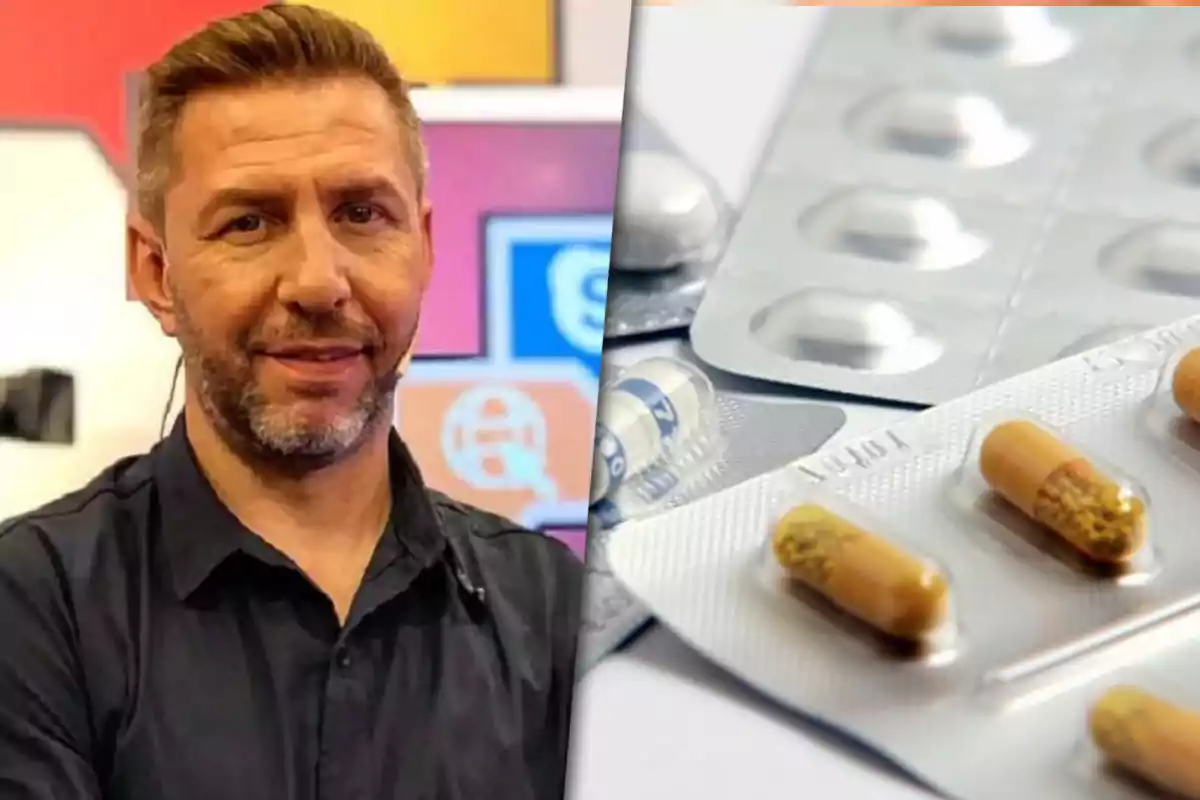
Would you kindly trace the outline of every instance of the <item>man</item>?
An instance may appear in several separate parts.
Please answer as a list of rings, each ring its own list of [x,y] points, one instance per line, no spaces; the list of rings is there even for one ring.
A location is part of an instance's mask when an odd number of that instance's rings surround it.
[[[582,568],[565,546],[429,490],[390,424],[394,390],[413,353],[421,302],[433,265],[430,204],[424,192],[425,164],[417,120],[401,79],[377,43],[363,30],[319,10],[289,4],[217,22],[174,48],[148,71],[140,118],[136,207],[129,222],[129,278],[163,333],[179,341],[185,366],[185,411],[166,440],[146,455],[119,461],[84,488],[0,528],[0,796],[6,800],[452,800],[549,800],[563,795]]]

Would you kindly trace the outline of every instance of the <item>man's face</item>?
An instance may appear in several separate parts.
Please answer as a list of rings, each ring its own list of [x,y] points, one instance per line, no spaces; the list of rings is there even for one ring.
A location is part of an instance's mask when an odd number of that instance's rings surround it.
[[[390,412],[400,366],[414,345],[420,301],[431,272],[430,213],[417,191],[404,135],[385,93],[369,80],[338,78],[318,81],[212,92],[188,100],[176,131],[172,183],[165,196],[163,308],[155,312],[166,332],[179,338],[188,369],[189,387],[217,428],[263,457],[324,464],[355,448]]]

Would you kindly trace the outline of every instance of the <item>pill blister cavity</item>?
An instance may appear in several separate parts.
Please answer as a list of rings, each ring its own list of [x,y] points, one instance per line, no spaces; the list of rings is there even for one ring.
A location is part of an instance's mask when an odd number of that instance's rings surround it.
[[[809,289],[787,295],[756,313],[751,320],[751,335],[765,348],[790,360],[813,362],[878,374],[899,374],[917,370],[937,360],[944,350],[941,344],[921,331],[912,318],[894,302],[832,289]]]
[[[1050,430],[1028,419],[1011,419],[988,428],[982,438],[977,455],[979,472],[986,485],[1027,519],[1051,534],[1097,568],[1096,573],[1115,576],[1147,573],[1151,560],[1147,539],[1147,502],[1129,481],[1095,463]]]
[[[636,151],[625,156],[622,161],[614,223],[612,255],[613,266],[624,271],[653,272],[669,270],[690,262],[708,259],[714,240],[719,238],[722,225],[721,205],[709,181],[681,159],[665,153]]]
[[[619,373],[604,384],[600,394],[592,474],[591,499],[593,510],[611,522],[636,514],[667,500],[705,465],[705,459],[716,454],[719,441],[715,393],[711,381],[695,366],[676,358],[660,357],[647,359]]]
[[[784,510],[770,534],[770,548],[775,562],[802,593],[810,592],[849,616],[892,645],[892,653],[913,655],[945,653],[953,642],[954,636],[949,582],[939,568],[918,555],[818,503],[807,502]]]
[[[1028,134],[1008,121],[1001,108],[988,98],[978,94],[918,89],[889,91],[873,96],[852,109],[848,118],[849,130],[854,137],[871,147],[921,157],[951,161],[966,167],[985,168],[1005,165],[1020,159],[1031,148],[1032,140]]]
[[[1105,345],[1111,344],[1144,332],[1148,328],[1134,325],[1113,325],[1102,327],[1086,334],[1073,341],[1056,354],[1055,359],[1062,359],[1083,353]]]
[[[1090,738],[1108,764],[1148,784],[1183,798],[1200,800],[1200,714],[1133,686],[1116,686],[1105,692],[1090,708],[1087,721]]]
[[[815,244],[825,250],[923,270],[943,270],[961,266],[976,260],[986,252],[988,244],[984,238],[969,231],[953,208],[943,200],[915,193],[887,189],[862,188],[844,191],[814,207],[801,221],[802,230]]]
[[[1200,226],[1180,224],[1163,224],[1145,227],[1123,236],[1103,251],[1100,258],[1101,272],[1117,283],[1145,291],[1200,298]]]
[[[1073,50],[1074,40],[1069,31],[1057,24],[1045,7],[958,7],[946,6],[910,10],[902,16],[900,26],[903,34],[927,46],[970,57],[993,60],[1014,66],[1032,66],[1059,60]]]
[[[1150,168],[1161,177],[1172,182],[1194,188],[1200,185],[1200,119],[1192,119],[1174,125],[1150,141],[1144,153],[1145,158]]]

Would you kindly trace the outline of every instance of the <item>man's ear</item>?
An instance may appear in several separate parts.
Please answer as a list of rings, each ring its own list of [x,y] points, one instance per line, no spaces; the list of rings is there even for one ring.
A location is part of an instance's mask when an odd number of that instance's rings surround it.
[[[418,348],[419,332],[419,328],[414,334],[408,350],[402,357],[397,367],[397,376],[404,377],[407,373],[410,367],[416,351]]]
[[[126,243],[127,279],[136,297],[156,319],[164,333],[171,338],[175,336],[177,323],[174,305],[168,281],[164,243],[147,219],[131,211],[127,217]]]
[[[423,264],[423,288],[427,287],[432,276],[435,260],[433,242],[433,209],[430,201],[426,198],[421,200],[420,211],[420,226],[423,248],[422,256]]]

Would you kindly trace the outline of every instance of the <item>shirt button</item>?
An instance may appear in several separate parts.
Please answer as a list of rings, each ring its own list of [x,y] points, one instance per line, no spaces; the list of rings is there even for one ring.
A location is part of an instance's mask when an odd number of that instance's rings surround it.
[[[350,667],[351,659],[348,649],[343,647],[338,649],[335,654],[335,662],[338,667],[344,669]]]

